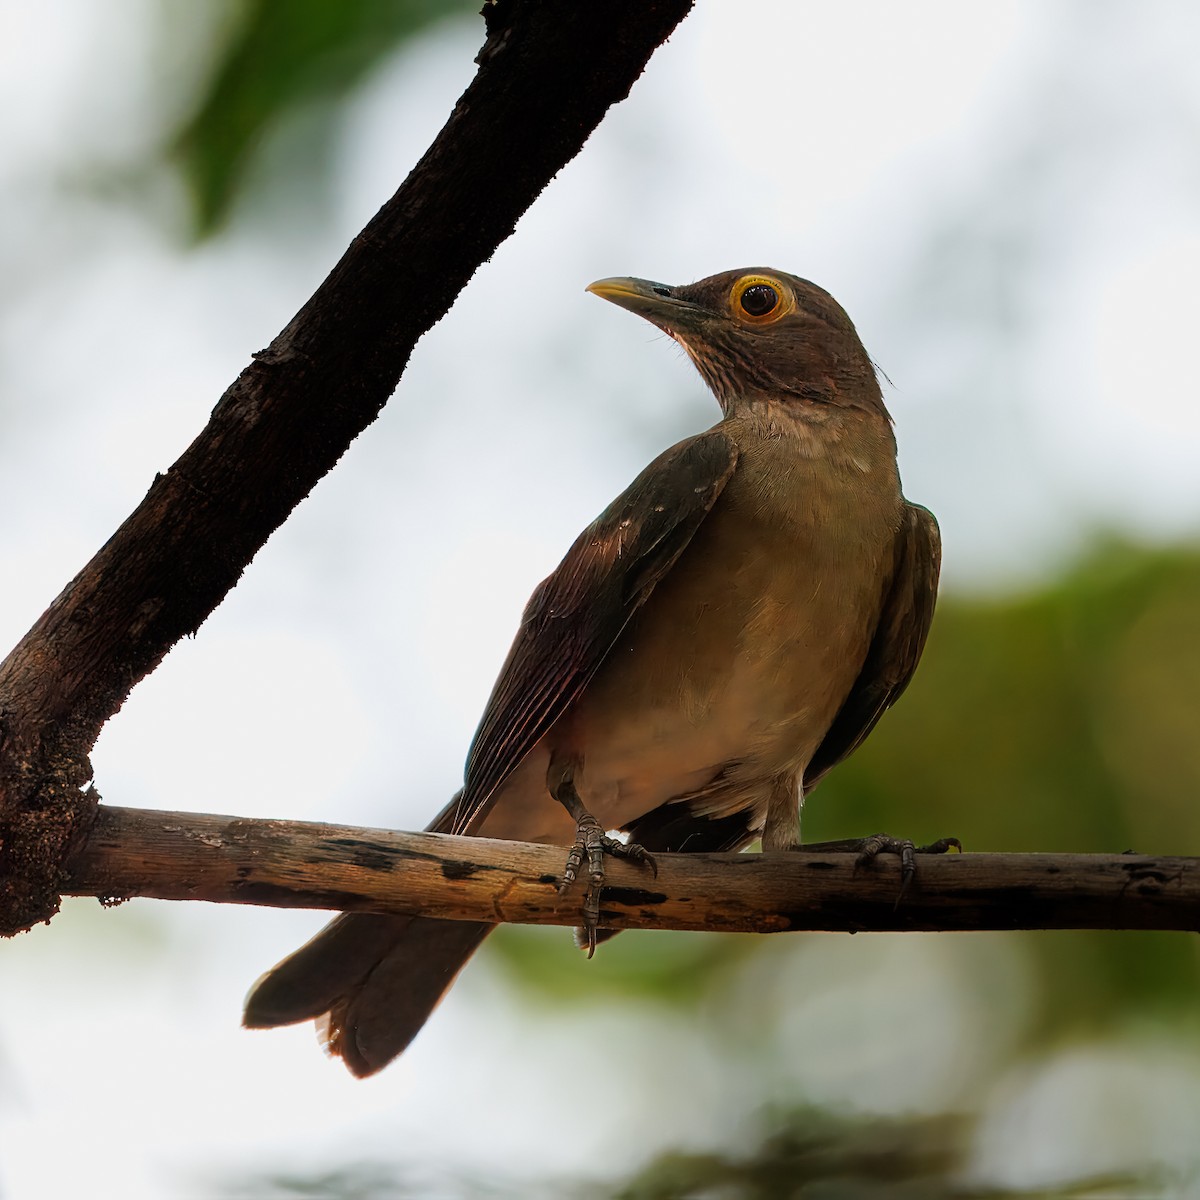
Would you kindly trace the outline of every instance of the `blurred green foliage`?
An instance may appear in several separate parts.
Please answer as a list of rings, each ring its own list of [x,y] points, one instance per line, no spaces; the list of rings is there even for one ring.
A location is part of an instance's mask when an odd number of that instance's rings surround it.
[[[327,111],[403,43],[440,19],[464,16],[478,5],[462,0],[245,0],[234,7],[237,18],[191,113],[185,116],[172,139],[172,152],[193,203],[196,236],[201,239],[217,231],[228,218],[246,180],[248,169],[267,135],[286,117],[308,106]],[[310,122],[305,157],[318,179],[330,152],[332,127],[329,121]]]
[[[618,1190],[602,1193],[617,1200],[997,1200],[1036,1196],[1046,1200],[1086,1195],[1093,1198],[1130,1196],[1131,1178],[1088,1179],[1060,1188],[1038,1187],[1035,1192],[981,1187],[963,1179],[972,1122],[962,1115],[881,1119],[840,1117],[807,1107],[776,1115],[758,1143],[744,1154],[710,1153],[670,1153],[659,1156]],[[1137,1181],[1139,1195],[1146,1196],[1145,1181]]]
[[[363,1163],[314,1174],[281,1171],[268,1173],[245,1180],[227,1182],[204,1180],[205,1191],[224,1200],[374,1200],[385,1197],[412,1197],[424,1194],[413,1186],[392,1166],[373,1163]]]
[[[425,1196],[537,1200],[759,1200],[1069,1200],[1073,1197],[1100,1200],[1165,1194],[1159,1181],[1127,1176],[1090,1178],[1033,1190],[984,1187],[969,1180],[966,1172],[974,1122],[964,1115],[890,1118],[835,1115],[806,1106],[770,1114],[756,1141],[743,1152],[666,1152],[624,1180],[563,1181],[482,1179],[442,1172],[438,1180],[410,1178],[379,1164],[361,1164],[311,1176],[277,1172],[237,1182],[210,1184],[210,1192],[227,1200],[298,1200],[317,1196],[325,1200],[386,1200],[391,1197]],[[591,1173],[591,1164],[581,1164],[580,1176]]]
[[[953,833],[969,850],[1200,853],[1200,547],[1151,548],[1107,539],[1046,587],[1008,598],[943,595],[925,656],[912,687],[857,754],[834,771],[805,807],[805,838],[812,841],[884,830],[923,841]],[[1030,1041],[1099,1031],[1132,1015],[1194,1009],[1200,990],[1200,960],[1191,934],[1086,932],[983,934],[1015,940],[1030,963],[1037,990],[1028,1029]],[[687,934],[626,934],[605,947],[584,975],[564,934],[506,927],[495,939],[495,955],[522,985],[555,1000],[599,993],[698,1003],[705,984],[717,986],[762,940]]]

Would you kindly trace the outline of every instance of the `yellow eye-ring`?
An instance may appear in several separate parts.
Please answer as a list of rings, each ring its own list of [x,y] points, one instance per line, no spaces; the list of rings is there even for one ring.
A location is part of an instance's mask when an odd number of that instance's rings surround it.
[[[729,298],[734,317],[753,324],[767,324],[777,320],[791,310],[793,306],[790,291],[780,280],[768,276],[749,275],[741,277],[734,285]]]

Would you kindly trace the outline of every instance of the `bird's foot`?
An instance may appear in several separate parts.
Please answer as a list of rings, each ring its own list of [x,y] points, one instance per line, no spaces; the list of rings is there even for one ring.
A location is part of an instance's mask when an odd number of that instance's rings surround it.
[[[583,925],[579,932],[581,946],[586,942],[589,959],[594,954],[600,910],[599,905],[600,892],[605,881],[604,856],[608,854],[646,866],[657,876],[657,864],[654,856],[637,843],[627,843],[606,835],[596,818],[584,811],[577,819],[576,837],[568,855],[558,893],[564,895],[577,878],[586,859],[588,869],[588,886],[583,909]]]
[[[908,839],[899,839],[887,834],[874,834],[861,838],[806,844],[796,848],[807,852],[830,853],[844,852],[857,854],[856,867],[864,866],[882,854],[893,854],[899,856],[901,863],[901,886],[897,901],[898,906],[916,872],[916,856],[920,854],[944,854],[950,851],[962,852],[962,845],[958,838],[951,837],[943,838],[926,845],[918,846]]]

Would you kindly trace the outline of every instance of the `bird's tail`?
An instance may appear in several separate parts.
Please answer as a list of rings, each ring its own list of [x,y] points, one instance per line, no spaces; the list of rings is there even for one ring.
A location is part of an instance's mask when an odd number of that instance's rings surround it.
[[[243,1022],[247,1028],[267,1028],[316,1019],[330,1053],[341,1056],[355,1076],[365,1076],[378,1071],[404,1050],[416,1035],[465,963],[494,925],[367,913],[340,914],[315,937],[259,979],[246,999]]]
[[[271,1028],[314,1019],[329,1053],[342,1057],[353,1074],[362,1077],[382,1069],[409,1045],[460,971],[494,925],[399,915],[343,913],[254,984],[245,1002],[243,1024],[248,1028]],[[427,827],[434,832],[453,830],[461,793],[457,793]]]

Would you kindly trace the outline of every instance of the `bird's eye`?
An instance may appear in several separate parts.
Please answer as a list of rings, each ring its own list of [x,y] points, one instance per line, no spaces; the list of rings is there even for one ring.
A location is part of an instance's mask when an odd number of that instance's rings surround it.
[[[790,287],[776,277],[765,274],[746,274],[737,279],[730,292],[729,303],[733,315],[744,323],[755,325],[771,324],[785,316],[795,307]]]
[[[740,305],[743,311],[749,316],[759,318],[769,315],[779,304],[779,295],[775,288],[768,284],[762,283],[755,283],[744,289],[740,298]]]

